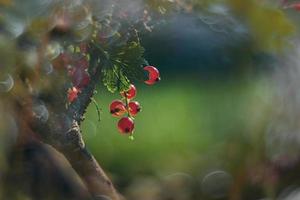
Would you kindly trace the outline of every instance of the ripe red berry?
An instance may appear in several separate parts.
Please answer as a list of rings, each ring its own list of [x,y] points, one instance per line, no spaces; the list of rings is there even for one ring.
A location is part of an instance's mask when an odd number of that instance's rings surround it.
[[[89,61],[88,61],[87,57],[83,56],[79,58],[75,61],[74,66],[76,68],[80,68],[84,70],[88,69],[89,65]]]
[[[129,113],[133,116],[137,115],[141,110],[141,107],[139,103],[140,102],[134,101],[130,102],[129,101],[128,107],[129,105]]]
[[[59,60],[60,58],[63,63],[65,67],[66,66],[72,62],[72,57],[68,52],[64,52],[59,55]]]
[[[298,11],[300,11],[300,3],[296,3],[290,6],[292,7],[292,8]]]
[[[123,102],[119,100],[114,100],[110,105],[110,112],[113,116],[118,117],[123,115],[126,111],[126,110],[125,106]]]
[[[55,69],[65,69],[67,68],[70,63],[71,65],[72,59],[72,58],[70,54],[66,52],[62,52],[64,53],[61,53],[58,57],[53,60],[52,59],[52,64]]]
[[[118,123],[118,128],[120,132],[120,133],[124,134],[128,134],[133,132],[134,128],[134,122],[131,118],[127,117],[124,117],[120,119]]]
[[[136,95],[137,91],[134,85],[132,84],[131,83],[129,90],[125,91],[126,92],[121,92],[121,94],[123,97],[127,97],[127,99],[133,99]]]
[[[77,99],[79,91],[76,87],[71,87],[73,88],[69,88],[68,93],[68,100],[71,104],[75,99]]]
[[[160,81],[161,77],[160,79],[160,74],[157,68],[156,68],[152,66],[147,66],[143,68],[145,69],[144,70],[148,71],[148,80],[145,81],[146,84],[151,85],[155,84],[156,82]]]
[[[80,89],[86,86],[90,81],[90,77],[88,73],[89,72],[87,72],[81,68],[76,68],[72,70],[70,74],[72,79],[72,82],[74,86]]]
[[[88,51],[88,47],[87,43],[83,43],[85,42],[81,43],[80,44],[79,46],[81,53],[86,54]]]

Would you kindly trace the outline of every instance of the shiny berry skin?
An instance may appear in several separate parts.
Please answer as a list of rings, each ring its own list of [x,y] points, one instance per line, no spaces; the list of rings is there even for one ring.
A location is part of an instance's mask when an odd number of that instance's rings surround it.
[[[120,133],[125,134],[129,134],[133,132],[134,128],[134,121],[129,117],[124,117],[120,119],[118,123],[118,128]]]
[[[126,112],[126,108],[124,103],[122,101],[118,100],[114,100],[110,105],[110,112],[113,116],[117,117],[121,116]]]
[[[75,100],[77,99],[79,91],[76,87],[73,87],[69,89],[68,92],[68,101],[71,103]]]
[[[148,71],[148,80],[145,81],[146,84],[151,85],[155,84],[156,82],[160,81],[161,77],[160,79],[160,74],[157,68],[156,68],[152,66],[147,66],[143,68],[145,69],[144,70]]]
[[[126,92],[121,92],[121,94],[122,96],[127,98],[128,99],[133,99],[136,95],[137,91],[135,86],[132,84],[131,83],[129,90],[125,91]]]
[[[129,112],[132,116],[136,116],[141,110],[141,107],[139,103],[140,102],[134,101],[130,102],[129,101],[128,107],[129,105]]]

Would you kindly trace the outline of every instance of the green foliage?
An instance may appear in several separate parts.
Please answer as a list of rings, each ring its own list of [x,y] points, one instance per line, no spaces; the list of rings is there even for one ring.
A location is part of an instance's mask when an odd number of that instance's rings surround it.
[[[224,5],[228,6],[238,20],[240,20],[248,26],[250,33],[253,39],[253,46],[260,49],[264,51],[278,51],[282,49],[287,46],[287,41],[295,32],[295,26],[285,14],[282,10],[274,1],[270,1],[268,4],[267,1],[255,0],[191,0],[186,1],[186,8],[192,8],[192,12],[201,12],[205,11],[209,7],[215,5]]]
[[[112,65],[109,67],[105,67],[103,70],[103,82],[109,91],[113,93],[117,91],[123,91],[128,89],[130,84],[130,83],[129,79],[125,76],[122,69],[117,65]]]
[[[117,65],[123,70],[125,76],[135,79],[139,79],[143,77],[144,73],[142,66],[144,62],[143,53],[144,55],[144,48],[137,42],[130,42],[125,46],[120,48],[117,52],[113,52],[112,56],[115,63]]]
[[[174,1],[170,0],[146,0],[146,4],[152,9],[157,11],[162,14],[165,14],[167,11],[172,10],[172,9],[174,5]]]
[[[144,52],[144,48],[140,44],[139,42],[134,41],[130,41],[125,45],[118,48],[114,48],[109,54],[109,62],[103,70],[103,82],[104,84],[110,92],[129,90],[130,80],[135,79],[139,79],[139,80],[143,79],[144,73],[142,66],[144,64],[144,60],[143,56]]]
[[[246,4],[244,0],[227,0],[234,11],[236,15],[242,17],[248,25],[256,42],[255,45],[265,50],[279,50],[286,46],[286,42],[288,37],[292,36],[295,30],[295,27],[292,23],[282,11],[277,8],[271,6],[266,4],[262,4],[260,1],[252,0],[248,0]]]
[[[265,87],[266,82],[257,79],[246,82],[239,82],[225,83],[221,80],[219,85],[197,82],[192,78],[181,79],[177,77],[154,88],[145,86],[139,90],[139,99],[143,104],[143,113],[136,120],[136,141],[132,144],[126,137],[122,138],[116,131],[115,122],[108,111],[104,111],[102,117],[103,122],[98,126],[96,110],[90,105],[87,114],[87,121],[83,121],[83,132],[88,145],[96,157],[101,158],[105,168],[111,169],[116,180],[128,181],[136,178],[137,171],[141,176],[146,175],[149,171],[159,175],[176,171],[183,171],[197,175],[216,163],[232,166],[234,175],[236,168],[242,168],[240,160],[247,160],[246,153],[250,151],[250,155],[255,156],[256,151],[262,151],[259,147],[264,129],[263,124],[268,113],[264,112],[272,102]],[[101,104],[108,105],[115,96],[104,92],[95,97],[101,100]],[[233,159],[228,160],[228,156]]]

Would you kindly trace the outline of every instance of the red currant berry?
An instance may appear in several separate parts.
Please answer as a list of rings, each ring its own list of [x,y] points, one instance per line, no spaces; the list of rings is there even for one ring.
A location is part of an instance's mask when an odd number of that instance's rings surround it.
[[[83,70],[88,69],[89,65],[88,59],[84,56],[81,57],[77,60],[75,61],[74,66],[76,68],[82,68]]]
[[[80,89],[86,86],[87,86],[90,81],[90,77],[88,73],[84,70],[80,68],[76,68],[70,72],[71,78],[72,78],[72,82],[74,86]]]
[[[120,132],[120,133],[127,134],[132,133],[134,129],[134,122],[131,118],[127,117],[124,117],[120,119],[118,123],[118,128]]]
[[[125,91],[126,92],[121,92],[121,94],[122,96],[127,98],[128,99],[133,99],[136,95],[137,91],[135,86],[132,84],[131,83],[129,90]]]
[[[148,73],[148,80],[145,81],[146,84],[151,85],[155,84],[156,82],[160,81],[161,77],[160,79],[160,74],[157,68],[156,68],[152,66],[147,66],[143,68],[145,69],[144,70],[148,71],[149,75]]]
[[[137,115],[141,110],[141,106],[140,106],[139,102],[135,101],[133,101],[128,104],[129,108],[129,113],[133,116]]]
[[[88,47],[87,43],[80,43],[79,47],[81,52],[81,53],[86,54],[88,51]]]
[[[71,63],[72,59],[72,57],[69,53],[65,52],[64,52],[60,54],[59,58],[61,59],[65,66],[66,66]]]
[[[300,3],[296,3],[290,6],[292,7],[292,8],[298,11],[300,11]]]
[[[78,86],[80,88],[82,88],[88,85],[90,81],[90,77],[88,73],[86,72],[85,72],[81,82]]]
[[[71,87],[73,88],[69,88],[68,93],[68,101],[71,103],[75,100],[77,99],[79,91],[76,87]]]
[[[67,68],[70,63],[72,62],[72,58],[71,55],[65,52],[61,53],[58,57],[53,60],[52,59],[52,64],[55,69],[63,69]]]
[[[118,117],[123,115],[126,111],[126,110],[125,106],[123,102],[119,100],[114,100],[110,105],[110,112],[113,116]]]

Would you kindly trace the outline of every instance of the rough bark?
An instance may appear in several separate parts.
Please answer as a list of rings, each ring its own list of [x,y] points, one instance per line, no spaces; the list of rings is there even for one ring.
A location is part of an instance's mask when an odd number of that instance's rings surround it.
[[[84,119],[84,114],[91,101],[96,85],[100,80],[101,66],[105,65],[105,57],[100,64],[99,61],[99,56],[100,52],[94,49],[93,53],[99,55],[90,55],[97,58],[90,61],[91,68],[89,69],[90,75],[90,82],[81,92],[75,102],[74,102],[66,109],[62,106],[64,101],[60,96],[50,105],[53,109],[51,113],[48,121],[46,124],[35,121],[30,126],[34,131],[40,135],[43,141],[50,144],[64,155],[70,163],[72,167],[78,174],[86,186],[91,195],[95,199],[103,199],[118,200],[122,198],[115,189],[112,183],[100,166],[92,154],[87,149],[83,140],[79,125]],[[64,92],[61,88],[60,92]]]

